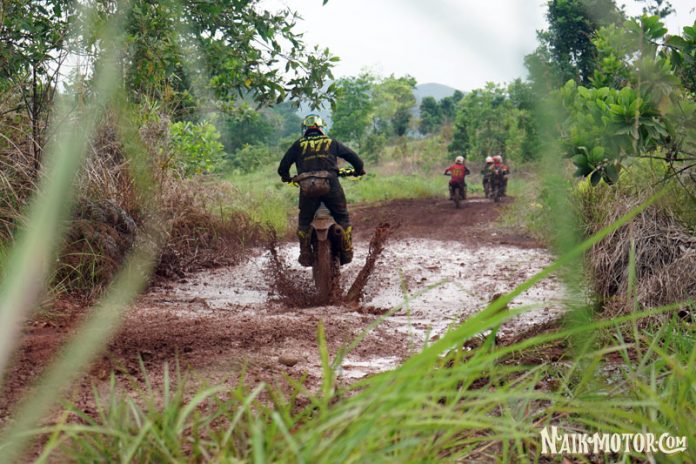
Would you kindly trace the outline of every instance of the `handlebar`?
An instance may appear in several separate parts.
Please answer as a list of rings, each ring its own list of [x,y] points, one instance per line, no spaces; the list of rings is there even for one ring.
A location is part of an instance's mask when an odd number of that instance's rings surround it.
[[[345,168],[339,169],[338,173],[338,177],[354,177],[359,178],[367,174],[363,170],[363,174],[358,174],[355,170],[354,168],[350,167],[349,168]]]
[[[368,174],[363,171],[362,175],[357,173],[353,167],[345,168],[339,169],[337,176],[344,178],[349,177],[353,177],[352,181],[353,180],[358,180]],[[296,180],[297,176],[293,176],[289,181],[286,181],[287,184],[298,187],[299,185]]]

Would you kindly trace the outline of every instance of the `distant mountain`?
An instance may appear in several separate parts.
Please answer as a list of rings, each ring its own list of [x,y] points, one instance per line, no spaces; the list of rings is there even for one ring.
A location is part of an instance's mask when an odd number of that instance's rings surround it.
[[[423,98],[430,96],[435,98],[437,100],[451,96],[457,89],[448,86],[443,84],[435,83],[426,83],[417,85],[414,91],[417,101],[417,105],[419,106]]]

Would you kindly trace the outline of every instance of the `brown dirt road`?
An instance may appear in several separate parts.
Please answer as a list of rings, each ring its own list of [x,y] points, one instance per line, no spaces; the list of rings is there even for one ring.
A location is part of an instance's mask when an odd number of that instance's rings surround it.
[[[130,378],[142,379],[138,358],[142,358],[155,387],[160,383],[165,362],[191,372],[193,385],[226,383],[236,385],[243,371],[251,384],[261,381],[280,383],[285,375],[298,379],[306,375],[311,387],[321,380],[316,331],[320,322],[324,325],[331,354],[355,338],[379,314],[408,300],[405,306],[367,336],[342,364],[338,379],[347,382],[398,365],[407,355],[486,304],[495,293],[510,290],[550,262],[552,257],[533,240],[515,231],[500,230],[494,222],[503,206],[484,199],[472,198],[458,211],[445,199],[399,200],[376,205],[360,205],[352,208],[356,240],[356,260],[342,270],[342,286],[347,289],[363,263],[369,238],[379,223],[390,222],[394,231],[368,285],[361,304],[303,308],[294,308],[280,302],[268,272],[269,252],[258,248],[247,262],[237,266],[205,271],[182,279],[155,284],[125,315],[123,324],[105,352],[76,387],[72,398],[86,410],[90,409],[89,393],[92,383],[103,389],[110,372],[114,370],[124,386]],[[40,318],[27,324],[12,367],[4,379],[5,390],[0,401],[0,426],[21,392],[31,385],[82,316],[79,304],[64,303],[60,317]],[[510,322],[502,333],[511,335],[559,316],[563,290],[553,278],[522,296],[515,305],[535,304],[535,310]],[[290,277],[309,286],[308,272],[294,263],[297,251],[295,243],[284,243],[278,251],[288,264]],[[420,296],[412,296],[420,290],[439,281],[439,287]]]

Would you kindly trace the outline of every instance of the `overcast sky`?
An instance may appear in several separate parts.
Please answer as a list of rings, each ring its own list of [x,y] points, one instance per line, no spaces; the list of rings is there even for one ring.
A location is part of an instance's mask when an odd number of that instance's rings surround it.
[[[503,82],[527,75],[522,58],[536,48],[536,30],[545,27],[545,0],[330,0],[326,6],[321,6],[322,0],[266,0],[267,4],[286,5],[299,12],[305,18],[298,29],[304,31],[307,42],[327,47],[343,60],[334,68],[337,77],[359,74],[364,69],[380,74],[413,75],[420,83],[437,82],[463,90],[480,87],[488,81]],[[671,32],[680,31],[682,26],[694,24],[696,0],[670,0],[678,12],[666,21]],[[642,7],[633,0],[618,0],[618,4],[625,4],[630,14],[639,14]]]

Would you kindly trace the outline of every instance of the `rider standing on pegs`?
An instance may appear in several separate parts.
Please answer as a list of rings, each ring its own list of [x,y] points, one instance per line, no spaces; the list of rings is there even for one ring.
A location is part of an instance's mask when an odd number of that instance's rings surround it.
[[[342,265],[351,262],[353,257],[352,238],[352,230],[344,192],[339,182],[337,158],[343,158],[354,167],[356,176],[361,176],[365,174],[363,162],[355,152],[341,143],[325,135],[323,130],[324,122],[318,115],[310,114],[303,121],[302,128],[304,135],[289,148],[279,165],[278,172],[283,182],[292,182],[289,170],[294,162],[298,175],[296,179],[300,182],[299,213],[297,234],[300,245],[299,263],[304,266],[311,266],[313,260],[311,248],[311,223],[317,210],[322,202],[328,208],[337,224],[343,229],[342,248],[340,259]],[[304,188],[302,177],[312,184],[310,188]]]

